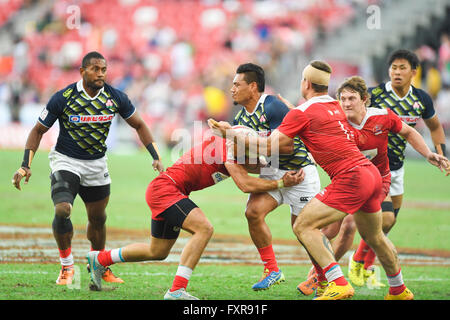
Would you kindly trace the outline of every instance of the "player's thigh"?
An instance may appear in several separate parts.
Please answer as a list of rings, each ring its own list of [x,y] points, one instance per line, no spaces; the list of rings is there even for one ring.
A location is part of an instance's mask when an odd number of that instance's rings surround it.
[[[152,236],[151,235],[150,248],[151,255],[155,257],[160,259],[164,259],[167,257],[176,241],[177,241],[177,238],[173,239],[169,239],[159,238]]]
[[[248,198],[246,210],[246,218],[264,218],[267,214],[276,209],[279,205],[279,203],[275,197],[267,192],[261,193],[251,193]]]
[[[370,213],[365,212],[360,210],[353,215],[354,221],[361,236],[365,240],[369,239],[373,239],[376,237],[382,234],[381,224],[382,226],[382,215],[381,211]]]
[[[340,211],[329,206],[323,203],[316,198],[314,198],[306,204],[299,214],[294,224],[294,229],[300,231],[305,228],[311,229],[321,229],[326,226],[332,223],[344,219],[347,213]]]
[[[84,201],[89,221],[102,221],[106,220],[106,214],[105,210],[109,202],[110,190],[110,184],[100,186],[91,186],[93,187],[80,186],[79,194],[83,201]]]
[[[213,226],[207,218],[201,209],[197,207],[191,210],[184,221],[182,225],[182,229],[189,232],[193,234],[196,233],[203,233],[207,234],[212,235],[213,231]]]
[[[79,191],[80,183],[80,177],[74,173],[66,170],[61,170],[53,172],[50,176],[51,184],[51,195],[54,205],[64,202],[69,203],[73,205],[74,200]]]

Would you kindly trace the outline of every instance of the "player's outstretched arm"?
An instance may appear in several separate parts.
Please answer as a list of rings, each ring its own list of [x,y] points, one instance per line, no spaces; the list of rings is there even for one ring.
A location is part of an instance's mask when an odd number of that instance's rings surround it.
[[[218,122],[213,119],[208,119],[207,123],[212,130],[214,134],[225,138],[234,142],[239,146],[245,146],[245,151],[249,150],[250,146],[257,146],[258,154],[266,156],[280,155],[280,149],[284,154],[287,150],[289,153],[293,151],[293,139],[275,129],[269,137],[262,137],[250,136],[236,130],[232,130],[230,125],[225,122]]]
[[[446,156],[445,143],[445,134],[442,126],[437,116],[438,115],[436,115],[429,119],[424,119],[425,124],[429,128],[430,132],[431,138],[436,149],[436,153]]]
[[[136,130],[139,138],[143,144],[147,149],[151,155],[154,160],[153,161],[152,167],[160,172],[164,171],[164,167],[157,147],[150,130],[147,125],[141,117],[137,111],[130,117],[125,121]]]
[[[277,97],[290,109],[294,109],[295,107],[292,103],[283,97],[282,98],[281,94],[277,94]]]
[[[302,169],[298,171],[290,171],[285,174],[282,179],[276,180],[268,180],[256,177],[250,176],[246,170],[242,165],[230,162],[226,162],[225,165],[226,168],[233,180],[240,190],[246,193],[251,193],[264,192],[277,189],[286,187],[290,187],[299,183],[304,180],[305,175]]]
[[[35,153],[38,148],[43,135],[50,129],[45,126],[38,122],[37,122],[30,132],[26,142],[23,161],[19,169],[15,172],[13,176],[12,183],[17,190],[21,190],[20,182],[25,176],[25,184],[27,184],[32,174],[31,169],[31,163]]]
[[[450,173],[448,168],[450,167],[448,159],[442,155],[432,152],[429,148],[421,135],[416,130],[405,123],[403,123],[402,128],[399,133],[403,137],[408,141],[412,147],[424,157],[426,158],[428,162],[437,167],[443,172],[445,169],[447,177]]]

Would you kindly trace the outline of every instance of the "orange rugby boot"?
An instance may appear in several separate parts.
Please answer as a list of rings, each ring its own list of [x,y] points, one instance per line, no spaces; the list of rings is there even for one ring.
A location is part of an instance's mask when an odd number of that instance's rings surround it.
[[[120,278],[114,275],[112,271],[109,267],[106,267],[106,269],[104,273],[103,274],[102,278],[105,282],[114,283],[124,283],[124,281]],[[87,270],[89,273],[91,272],[89,264],[87,266]]]
[[[58,277],[56,281],[56,284],[59,285],[68,285],[72,284],[73,279],[74,275],[74,270],[73,266],[62,266]]]
[[[307,279],[301,283],[297,286],[297,290],[304,295],[310,295],[314,292],[318,285],[317,273],[316,272],[314,268],[315,267],[312,267],[308,274]]]
[[[102,278],[105,282],[116,283],[124,283],[124,281],[120,278],[114,275],[112,271],[108,266],[106,269],[106,270],[103,275]]]

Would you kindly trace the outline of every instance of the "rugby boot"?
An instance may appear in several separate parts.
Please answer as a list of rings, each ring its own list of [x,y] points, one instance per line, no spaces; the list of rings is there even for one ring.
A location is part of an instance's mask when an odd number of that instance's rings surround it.
[[[358,286],[362,286],[365,284],[364,273],[363,275],[364,267],[364,263],[358,262],[353,260],[353,254],[349,259],[349,267],[348,276],[350,280],[354,285]]]
[[[68,285],[72,284],[73,279],[75,271],[74,270],[73,266],[62,266],[58,277],[56,281],[56,284],[59,285]]]
[[[297,286],[297,290],[301,293],[306,296],[310,295],[314,292],[318,285],[317,273],[316,272],[314,267],[312,267],[308,274],[307,279],[301,283]]]
[[[404,288],[406,289],[401,293],[397,295],[387,294],[384,299],[387,300],[412,300],[414,299],[414,295],[408,288]]]
[[[352,298],[354,294],[354,290],[350,283],[346,283],[348,284],[343,286],[337,285],[334,281],[330,281],[325,290],[321,296],[314,299],[315,300],[339,300]]]
[[[164,296],[164,300],[199,300],[197,297],[193,296],[187,292],[186,291],[184,288],[181,288],[177,290],[171,292],[170,289],[168,290]]]
[[[269,273],[265,269],[263,276],[263,278],[258,282],[252,286],[252,289],[256,291],[269,289],[272,285],[278,284],[285,281],[285,277],[281,270],[277,272],[273,271]]]

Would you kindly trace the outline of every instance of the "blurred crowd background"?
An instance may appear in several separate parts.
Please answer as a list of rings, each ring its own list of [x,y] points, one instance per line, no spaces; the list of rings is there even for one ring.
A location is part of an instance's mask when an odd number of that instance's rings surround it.
[[[98,51],[104,55],[108,64],[107,82],[127,93],[154,133],[159,142],[168,146],[174,145],[173,132],[181,128],[192,128],[195,119],[203,121],[210,117],[231,121],[238,107],[233,105],[229,92],[236,69],[240,63],[252,62],[260,65],[266,70],[266,93],[280,93],[294,103],[301,102],[299,89],[301,69],[312,59],[326,59],[334,69],[330,90],[331,96],[342,79],[359,73],[371,86],[388,79],[386,60],[390,52],[399,48],[414,50],[422,61],[413,85],[427,90],[433,98],[438,115],[449,137],[450,130],[450,0],[265,0],[257,1],[235,0],[4,0],[0,1],[0,148],[23,148],[27,134],[52,94],[80,78],[79,71],[82,57],[89,51]],[[112,148],[131,137],[119,118],[114,126],[108,142]],[[50,133],[40,146],[46,148],[53,143],[58,131]],[[426,135],[423,124],[417,128]]]

